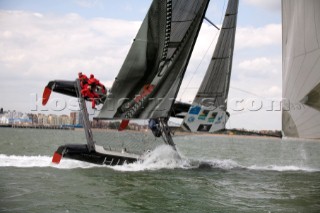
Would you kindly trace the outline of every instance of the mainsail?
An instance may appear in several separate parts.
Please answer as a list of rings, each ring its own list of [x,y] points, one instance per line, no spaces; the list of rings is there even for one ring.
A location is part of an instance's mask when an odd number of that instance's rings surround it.
[[[282,127],[284,135],[290,137],[313,138],[320,138],[320,48],[320,1],[316,0],[301,1],[299,0],[283,0],[282,3],[283,57],[283,96]]]
[[[183,78],[196,40],[209,2],[209,0],[197,0],[193,1],[187,0],[154,0],[144,20],[118,75],[115,80],[108,96],[98,116],[99,119],[131,119],[166,118],[170,116],[170,111],[175,99]]]
[[[191,107],[187,115],[184,119],[182,126],[187,130],[194,132],[213,132],[224,129],[229,116],[226,111],[227,107],[227,102],[232,66],[232,62],[235,38],[239,0],[230,0],[226,12],[224,20],[217,44],[207,71]]]

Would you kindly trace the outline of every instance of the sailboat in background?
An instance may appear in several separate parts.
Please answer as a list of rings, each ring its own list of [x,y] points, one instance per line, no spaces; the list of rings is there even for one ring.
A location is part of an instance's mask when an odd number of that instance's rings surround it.
[[[202,125],[202,128],[206,128],[210,125],[215,124],[214,130],[223,129],[229,115],[226,111],[226,99],[228,94],[235,34],[238,6],[238,0],[229,0],[227,11],[217,46],[203,82],[192,105],[183,103],[174,103],[187,67],[210,0],[170,0],[164,1],[154,0],[139,30],[137,35],[104,103],[99,115],[96,119],[103,120],[122,120],[120,130],[124,129],[131,119],[151,119],[155,121],[161,133],[162,138],[165,143],[175,148],[168,122],[170,116],[181,117],[182,113],[188,114],[183,124],[188,130],[205,131],[190,124],[197,108],[198,111],[198,120],[197,125]],[[54,155],[53,162],[59,163],[62,157],[85,161],[98,164],[117,165],[134,162],[139,159],[148,146],[144,146],[141,150],[127,149],[124,153],[118,150],[106,149],[99,145],[102,141],[94,141],[91,129],[85,102],[80,93],[80,83],[78,79],[72,83],[74,88],[67,87],[65,91],[60,89],[56,91],[65,94],[79,97],[80,106],[84,113],[84,127],[87,139],[87,144],[74,144],[60,146]],[[44,95],[50,93],[47,91],[62,87],[53,87],[48,85]],[[54,81],[55,85],[60,81]],[[207,100],[201,102],[203,98]]]
[[[320,49],[320,1],[314,0],[305,1],[293,0],[282,0],[282,26],[283,31],[282,35],[283,47],[283,100],[284,100],[282,112],[282,130],[284,135],[288,137],[295,137],[316,139],[320,139]]]
[[[238,6],[239,2],[238,1],[229,1],[221,31],[210,63],[203,80],[190,109],[183,122],[182,127],[186,130],[194,132],[214,132],[225,129],[225,126],[230,115],[227,111],[227,100],[229,89],[232,66],[233,53],[234,49],[237,20]]]

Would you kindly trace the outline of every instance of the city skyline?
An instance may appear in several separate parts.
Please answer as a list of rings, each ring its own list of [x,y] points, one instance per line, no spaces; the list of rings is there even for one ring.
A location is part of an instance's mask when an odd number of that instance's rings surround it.
[[[48,112],[48,114],[42,113],[29,113],[21,112],[14,110],[10,110],[6,111],[3,111],[3,113],[0,113],[0,124],[12,124],[31,125],[29,124],[36,125],[53,125],[51,126],[67,125],[82,126],[83,124],[82,112],[81,111],[75,112],[70,112],[70,114],[65,114],[59,115],[51,113]]]

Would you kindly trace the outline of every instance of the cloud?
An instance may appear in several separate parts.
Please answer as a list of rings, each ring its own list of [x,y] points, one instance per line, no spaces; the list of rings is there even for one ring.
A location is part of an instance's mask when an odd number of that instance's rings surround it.
[[[282,94],[281,95],[282,74],[281,69],[282,65],[281,56],[274,56],[272,57],[255,57],[242,60],[237,64],[234,64],[234,68],[232,72],[232,80],[231,85],[234,90],[240,91],[245,98],[251,97],[268,98],[281,98]],[[235,94],[234,93],[234,97],[239,97],[239,93]]]
[[[279,0],[245,0],[245,3],[251,5],[263,8],[264,9],[275,11],[277,11],[281,10],[281,1]]]
[[[262,47],[266,46],[275,45],[281,45],[282,37],[282,31],[281,24],[270,24],[263,27],[256,28],[252,27],[240,27],[237,29],[236,38],[236,49],[253,48]]]
[[[254,70],[260,70],[266,67],[266,66],[270,66],[271,62],[271,60],[265,57],[261,57],[263,58],[257,58],[253,60],[247,60],[240,63],[239,66],[241,69]]]
[[[2,48],[0,49],[1,72],[10,72],[10,75],[6,75],[7,80],[14,80],[12,76],[19,76],[26,80],[32,80],[36,79],[44,81],[50,80],[48,74],[53,78],[76,78],[75,74],[80,70],[97,73],[101,80],[113,80],[118,71],[134,37],[139,27],[140,23],[117,20],[105,19],[84,19],[76,14],[69,14],[64,16],[36,15],[31,13],[18,11],[6,12],[1,11],[0,16],[3,23],[3,29],[0,33],[0,44]]]
[[[263,57],[259,58],[255,58],[251,60],[245,60],[239,63],[238,67],[239,67],[241,75],[242,74],[247,76],[245,77],[265,78],[273,78],[276,76],[281,75],[281,57],[277,58],[272,58]]]
[[[281,97],[282,91],[280,87],[278,86],[272,86],[265,92],[272,97]]]

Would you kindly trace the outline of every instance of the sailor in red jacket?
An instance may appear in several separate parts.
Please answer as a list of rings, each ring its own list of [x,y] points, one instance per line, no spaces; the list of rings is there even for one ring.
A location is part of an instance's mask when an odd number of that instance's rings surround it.
[[[100,81],[95,78],[93,74],[91,74],[89,79],[88,82],[88,83],[91,87],[93,91],[96,91],[97,89],[101,89],[102,93],[105,94],[106,94],[106,90],[104,85],[100,83]]]
[[[85,98],[89,99],[92,103],[92,108],[95,109],[96,101],[97,100],[100,98],[99,95],[93,92],[91,87],[90,85],[86,85],[85,88],[84,87],[81,91],[82,96]]]
[[[88,77],[84,74],[81,73],[83,72],[79,72],[78,75],[80,82],[80,84],[81,88],[85,88],[85,85],[88,84]]]

